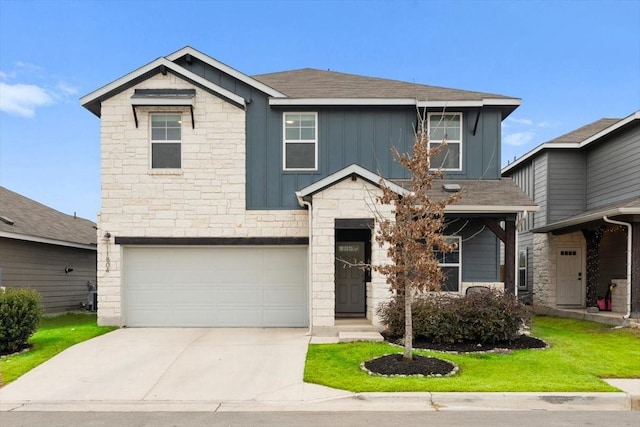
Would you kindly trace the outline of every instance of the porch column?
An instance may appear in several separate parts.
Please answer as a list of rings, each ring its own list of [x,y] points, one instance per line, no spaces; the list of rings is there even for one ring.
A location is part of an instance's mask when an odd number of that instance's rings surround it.
[[[505,265],[505,277],[504,286],[505,292],[515,295],[515,266],[516,254],[515,239],[516,235],[515,218],[504,219],[505,225],[504,230],[496,219],[484,219],[483,223],[504,243],[505,247],[504,259]]]
[[[595,229],[581,229],[582,233],[586,241],[587,250],[586,267],[586,304],[587,308],[597,306],[597,288],[599,280],[600,271],[599,254],[599,245],[603,235],[605,227],[601,226]]]
[[[631,309],[632,315],[634,315],[638,318],[640,318],[640,221],[636,221],[632,223],[632,246],[631,279]]]

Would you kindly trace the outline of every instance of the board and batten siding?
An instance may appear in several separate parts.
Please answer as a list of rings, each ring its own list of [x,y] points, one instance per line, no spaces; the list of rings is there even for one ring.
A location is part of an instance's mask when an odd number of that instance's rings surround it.
[[[548,167],[547,161],[548,157],[548,153],[543,153],[533,160],[534,180],[535,178],[534,187],[534,197],[533,197],[535,204],[539,206],[539,209],[534,218],[534,227],[540,227],[547,224],[548,214],[548,204],[547,202],[548,198],[547,189]]]
[[[41,294],[43,307],[47,313],[63,312],[69,309],[77,309],[88,302],[88,282],[96,283],[96,251],[4,238],[0,238],[0,267],[2,271],[1,285],[10,288],[33,288]],[[73,267],[73,272],[65,273],[65,267]]]
[[[623,131],[612,134],[607,139],[594,144],[587,152],[586,209],[592,209],[640,196],[640,123],[636,122]]]
[[[462,227],[462,230],[458,233],[462,238],[462,282],[496,282],[500,280],[500,247],[498,238],[488,229],[483,227],[481,224],[471,221],[465,225],[466,219],[461,218],[450,225],[448,229],[454,231]]]
[[[393,158],[390,148],[395,146],[400,152],[409,152],[413,143],[417,114],[415,107],[409,106],[381,107],[270,107],[266,94],[195,58],[189,63],[182,57],[177,63],[192,72],[250,101],[246,107],[246,164],[247,168],[246,201],[248,210],[275,209],[301,209],[295,196],[295,192],[351,164],[356,163],[387,178],[408,178],[407,173]],[[501,115],[499,109],[487,107],[482,109],[454,109],[450,107],[447,112],[463,112],[463,125],[462,171],[448,172],[447,177],[458,179],[498,179],[500,175]],[[283,153],[282,114],[287,111],[295,112],[310,111],[318,113],[318,171],[283,171]],[[475,132],[476,114],[480,114]],[[443,109],[433,109],[428,112],[439,112]]]
[[[574,149],[570,150],[553,150],[547,153],[548,170],[547,193],[547,213],[548,211],[547,223],[551,223],[579,214],[585,210],[586,174],[586,165],[584,153]]]
[[[535,188],[534,168],[531,162],[526,164],[526,165],[516,170],[511,176],[512,180],[532,199],[534,198]],[[526,217],[526,219],[522,222],[518,231],[520,232],[530,230],[533,226],[535,219],[535,212],[529,212]],[[522,218],[522,214],[519,214],[517,221],[518,224]]]

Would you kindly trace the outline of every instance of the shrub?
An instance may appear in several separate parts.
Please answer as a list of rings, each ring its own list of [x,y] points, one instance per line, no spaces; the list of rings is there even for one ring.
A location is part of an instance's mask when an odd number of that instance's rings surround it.
[[[414,337],[423,337],[437,343],[450,343],[466,341],[481,342],[492,342],[511,341],[517,338],[522,324],[529,320],[529,312],[526,306],[517,300],[515,296],[491,290],[485,292],[475,293],[460,297],[442,293],[421,296],[415,299],[412,306]],[[396,336],[404,336],[404,302],[400,296],[378,306],[378,313],[389,334]]]
[[[18,350],[27,343],[28,339],[36,330],[43,312],[40,294],[36,291],[32,289],[22,288],[9,288],[0,292],[0,353],[5,354],[12,353]]]

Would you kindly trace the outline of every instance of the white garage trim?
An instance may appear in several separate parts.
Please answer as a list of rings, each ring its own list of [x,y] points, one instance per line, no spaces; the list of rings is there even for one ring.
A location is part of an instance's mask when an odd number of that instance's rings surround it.
[[[126,326],[167,327],[308,327],[307,246],[123,246],[123,290],[124,321]]]

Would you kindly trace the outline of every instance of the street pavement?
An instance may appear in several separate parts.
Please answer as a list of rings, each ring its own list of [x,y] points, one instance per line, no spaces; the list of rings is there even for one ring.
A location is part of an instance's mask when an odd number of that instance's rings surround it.
[[[25,412],[44,411],[163,412],[169,411],[190,412],[324,411],[483,411],[494,410],[599,411],[619,411],[640,410],[640,380],[606,380],[623,391],[610,393],[355,393],[302,382],[304,363],[310,337],[304,329],[123,328],[71,347],[0,390],[0,411]]]

